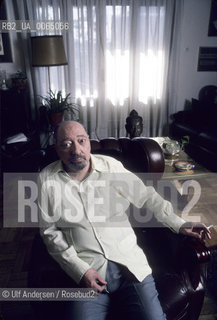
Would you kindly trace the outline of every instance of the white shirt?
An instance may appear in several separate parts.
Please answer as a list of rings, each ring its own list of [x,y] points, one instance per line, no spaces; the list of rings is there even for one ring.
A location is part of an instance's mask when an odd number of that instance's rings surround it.
[[[131,203],[138,208],[146,208],[152,211],[156,219],[177,233],[185,221],[173,213],[172,205],[161,197],[152,187],[147,187],[137,176],[125,169],[120,162],[111,157],[99,155],[91,155],[91,172],[87,178],[81,182],[72,179],[64,170],[60,160],[53,163],[42,170],[39,176],[39,185],[42,191],[39,203],[41,215],[41,233],[49,252],[73,280],[79,283],[85,272],[90,268],[95,268],[104,279],[108,260],[114,261],[127,267],[140,282],[152,272],[143,250],[138,246],[136,236],[127,216],[126,211]]]

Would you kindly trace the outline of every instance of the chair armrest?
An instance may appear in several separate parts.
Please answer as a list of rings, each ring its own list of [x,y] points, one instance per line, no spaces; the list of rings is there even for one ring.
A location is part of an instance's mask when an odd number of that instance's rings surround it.
[[[195,291],[201,280],[201,275],[205,276],[206,278],[206,264],[210,259],[211,255],[209,249],[200,241],[194,238],[187,238],[185,237],[181,243],[180,247],[178,251],[178,259],[180,267],[184,272],[186,276],[189,280]]]
[[[173,233],[169,228],[161,227],[160,223],[158,227],[138,228],[135,230],[139,244],[143,249],[153,270],[153,273],[157,275],[161,275],[163,270],[164,272],[171,271],[184,275],[184,277],[195,290],[198,286],[202,276],[206,279],[206,264],[210,258],[210,252],[201,241],[191,237],[187,237],[180,234]]]
[[[145,253],[152,270],[158,292],[159,292],[159,298],[164,311],[166,314],[168,319],[197,319],[201,309],[205,292],[206,268],[206,262],[209,258],[209,252],[203,244],[196,240],[173,232],[159,223],[158,227],[134,228],[137,235],[138,243]]]

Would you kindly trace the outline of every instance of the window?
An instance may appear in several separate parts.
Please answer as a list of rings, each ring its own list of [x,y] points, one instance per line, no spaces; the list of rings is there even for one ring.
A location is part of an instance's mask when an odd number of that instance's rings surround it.
[[[80,103],[84,106],[88,104],[90,107],[94,107],[94,101],[102,94],[104,99],[110,100],[113,105],[124,105],[125,100],[134,98],[143,103],[147,103],[150,99],[155,102],[161,99],[164,69],[164,52],[163,45],[165,14],[165,9],[163,5],[137,6],[134,9],[135,1],[128,5],[107,5],[104,3],[103,9],[90,4],[82,5],[83,1],[78,1],[79,5],[72,7],[70,24],[71,28],[67,38],[70,44],[70,51],[67,56],[73,56],[74,61],[69,65],[70,71],[73,76],[75,97],[80,100]],[[54,15],[52,6],[49,6],[47,12],[48,19],[53,19],[61,16],[60,11]],[[43,10],[39,7],[38,12],[38,17],[46,18],[42,15]],[[102,11],[104,15],[102,19]]]

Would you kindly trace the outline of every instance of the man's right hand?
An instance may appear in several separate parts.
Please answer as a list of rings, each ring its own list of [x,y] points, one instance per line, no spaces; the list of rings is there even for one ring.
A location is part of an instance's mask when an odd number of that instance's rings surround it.
[[[104,289],[107,283],[98,273],[95,269],[91,268],[86,271],[86,272],[83,276],[80,283],[82,287],[92,288],[97,289],[98,292],[102,292]]]

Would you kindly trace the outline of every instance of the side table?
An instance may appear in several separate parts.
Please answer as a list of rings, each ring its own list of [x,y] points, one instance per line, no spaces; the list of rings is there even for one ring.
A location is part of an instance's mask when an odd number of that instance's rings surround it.
[[[187,153],[181,150],[176,156],[169,157],[165,155],[165,169],[164,173],[162,177],[162,182],[166,181],[164,189],[167,187],[175,189],[177,193],[173,193],[174,201],[172,201],[174,208],[182,211],[179,213],[186,221],[193,221],[197,222],[204,219],[205,213],[198,210],[194,210],[199,202],[202,207],[204,206],[201,199],[204,199],[204,191],[203,187],[204,183],[201,183],[205,180],[209,180],[213,179],[213,173],[189,157]],[[195,164],[194,170],[190,171],[181,172],[177,171],[173,165],[175,161],[179,160],[190,161]],[[161,146],[166,137],[157,137],[153,139]],[[213,224],[213,217],[207,224]],[[171,195],[169,195],[166,199],[171,200]],[[205,192],[206,195],[206,189]]]
[[[182,150],[177,154],[173,156],[170,156],[164,155],[165,159],[165,170],[162,179],[173,180],[179,180],[194,179],[208,176],[211,172],[207,169],[191,158],[187,153]],[[176,170],[173,165],[173,163],[179,160],[194,162],[195,166],[194,170],[182,172]],[[161,146],[163,142],[166,139],[170,139],[167,137],[158,137],[154,138],[151,138],[154,140]]]

